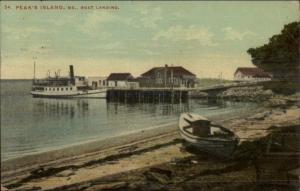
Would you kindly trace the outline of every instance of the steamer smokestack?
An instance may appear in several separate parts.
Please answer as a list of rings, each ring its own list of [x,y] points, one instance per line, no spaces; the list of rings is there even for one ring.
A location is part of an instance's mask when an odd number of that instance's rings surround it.
[[[71,82],[74,86],[75,84],[75,78],[74,74],[73,65],[70,65],[69,67],[70,71],[70,76]]]

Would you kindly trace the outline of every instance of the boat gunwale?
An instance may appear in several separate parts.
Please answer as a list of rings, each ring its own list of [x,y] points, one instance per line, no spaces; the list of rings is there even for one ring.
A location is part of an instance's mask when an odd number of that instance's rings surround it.
[[[191,133],[185,130],[186,128],[190,128],[194,127],[192,125],[186,126],[185,127],[180,125],[179,126],[180,133],[181,133],[189,138],[197,140],[209,141],[228,142],[238,142],[239,140],[239,139],[232,131],[228,130],[229,133],[230,131],[230,137],[226,138],[216,137],[217,136],[206,137],[198,136],[194,135]],[[211,123],[209,128],[214,127],[216,127],[224,131],[223,129],[227,129],[226,128],[220,125]],[[180,117],[179,121],[180,120],[185,118],[184,117]],[[186,114],[188,113],[183,113]]]
[[[189,138],[193,139],[206,141],[223,142],[238,142],[238,138],[237,136],[233,136],[229,138],[225,138],[213,137],[202,137],[193,135],[189,133],[187,133],[180,128],[180,133],[184,134],[183,135],[188,137]]]

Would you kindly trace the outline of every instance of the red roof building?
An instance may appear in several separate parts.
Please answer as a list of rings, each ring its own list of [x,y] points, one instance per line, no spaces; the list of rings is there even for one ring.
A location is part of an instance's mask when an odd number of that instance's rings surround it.
[[[165,70],[167,67],[167,73],[171,74],[171,72],[173,72],[173,76],[185,76],[183,75],[192,76],[197,76],[184,68],[180,66],[172,66],[170,67],[166,66],[164,67],[155,67],[146,72],[140,75],[143,77],[148,76],[152,76],[159,70]]]
[[[184,68],[180,66],[173,66],[169,67],[168,65],[165,65],[165,67],[155,67],[142,74],[140,78],[139,77],[140,86],[143,87],[194,87],[196,78],[196,75]]]
[[[264,81],[271,80],[272,76],[270,73],[264,71],[263,69],[254,67],[238,67],[234,74],[234,80],[239,81],[252,81],[250,80],[257,81]]]

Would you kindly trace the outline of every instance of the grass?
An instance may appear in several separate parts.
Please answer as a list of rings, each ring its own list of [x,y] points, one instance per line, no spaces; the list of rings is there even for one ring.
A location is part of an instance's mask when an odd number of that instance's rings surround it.
[[[216,85],[224,84],[228,83],[232,83],[234,81],[229,80],[212,78],[197,78],[196,83],[197,83],[197,87],[206,87]]]

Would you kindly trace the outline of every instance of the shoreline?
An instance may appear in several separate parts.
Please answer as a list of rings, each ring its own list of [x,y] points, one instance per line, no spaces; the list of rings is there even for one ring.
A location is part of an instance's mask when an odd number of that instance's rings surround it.
[[[2,168],[1,179],[3,185],[11,190],[86,190],[142,190],[148,187],[149,183],[158,184],[165,187],[163,190],[169,190],[167,181],[173,181],[164,175],[171,173],[175,181],[171,184],[176,187],[177,181],[191,184],[187,178],[190,173],[200,173],[199,178],[204,177],[206,172],[216,171],[216,175],[212,174],[213,180],[219,180],[219,173],[226,175],[231,173],[232,165],[235,169],[232,176],[228,181],[243,181],[247,179],[251,185],[255,184],[255,171],[256,167],[251,163],[246,162],[246,166],[242,166],[244,160],[248,160],[249,156],[242,160],[228,160],[220,159],[204,154],[196,155],[183,149],[182,140],[177,130],[177,126],[171,125],[162,128],[158,128],[127,135],[102,141],[98,141],[88,144],[77,146],[60,152],[46,153],[41,157],[30,157],[7,162]],[[284,109],[259,107],[252,110],[243,112],[238,115],[234,114],[218,115],[209,119],[214,121],[230,128],[236,132],[238,136],[247,136],[252,139],[242,143],[239,149],[254,152],[248,144],[256,143],[266,136],[270,133],[269,128],[273,126],[300,125],[300,107],[288,108]],[[240,186],[237,182],[233,186]],[[183,165],[187,166],[184,168],[180,167]],[[5,165],[6,170],[2,171]],[[218,187],[221,183],[216,183]],[[258,127],[263,129],[256,130]],[[204,165],[195,165],[199,163]],[[46,156],[50,156],[51,160]]]
[[[75,149],[78,147],[79,148],[82,146],[90,144],[94,144],[99,143],[103,141],[108,141],[115,138],[127,136],[134,134],[140,133],[143,131],[147,131],[158,128],[163,127],[169,126],[172,125],[176,125],[174,124],[176,123],[172,124],[168,123],[170,124],[164,124],[158,125],[141,130],[137,130],[126,133],[121,133],[120,135],[112,136],[105,138],[92,138],[91,140],[87,140],[81,141],[77,143],[73,143],[60,147],[49,147],[48,149],[42,150],[36,152],[10,158],[5,159],[1,161],[1,163],[5,163],[9,161],[22,159],[22,158],[30,156],[36,156],[45,154],[49,152],[58,152],[62,150]]]
[[[177,121],[173,123],[164,124],[142,130],[138,130],[134,132],[122,135],[119,135],[103,139],[97,140],[85,141],[85,142],[67,146],[62,148],[46,151],[42,151],[38,153],[31,154],[14,158],[8,159],[1,161],[1,170],[2,174],[7,171],[14,170],[26,167],[27,168],[31,166],[40,166],[44,164],[53,161],[62,159],[66,159],[95,152],[112,147],[117,147],[132,142],[136,142],[156,136],[174,132],[176,132],[178,127]],[[264,110],[264,107],[258,107],[245,110],[236,117],[236,113],[219,114],[208,118],[214,122],[219,122],[227,121],[234,118],[239,118]]]
[[[39,166],[45,163],[50,162],[54,160],[65,159],[90,153],[96,152],[100,150],[106,149],[110,147],[115,147],[132,142],[141,141],[144,139],[152,137],[158,135],[168,133],[173,130],[174,131],[177,129],[176,124],[172,125],[164,125],[163,128],[157,127],[139,131],[132,133],[117,136],[99,140],[94,140],[90,142],[76,144],[76,145],[67,146],[64,148],[47,151],[44,151],[40,153],[33,154],[5,160],[1,162],[1,169],[2,173],[6,171],[13,170],[17,168],[20,168],[40,162]]]

